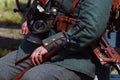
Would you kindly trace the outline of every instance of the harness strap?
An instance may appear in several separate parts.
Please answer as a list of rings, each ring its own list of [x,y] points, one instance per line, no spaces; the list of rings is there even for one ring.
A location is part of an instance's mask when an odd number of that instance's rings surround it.
[[[70,14],[73,15],[74,14],[74,10],[76,6],[80,0],[74,0],[74,2],[73,2],[70,10]]]
[[[119,7],[120,3],[120,0],[114,0],[113,4],[113,8],[114,10]]]

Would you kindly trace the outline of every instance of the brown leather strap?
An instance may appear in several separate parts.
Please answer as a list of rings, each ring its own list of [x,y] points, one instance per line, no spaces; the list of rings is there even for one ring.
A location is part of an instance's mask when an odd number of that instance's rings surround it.
[[[17,74],[18,75],[14,77],[10,80],[20,80],[20,79],[24,74],[26,72],[32,67],[29,66],[24,69],[24,70]]]
[[[70,14],[73,15],[74,14],[74,10],[77,4],[80,0],[74,0],[74,2],[73,2],[70,10]]]
[[[114,0],[113,5],[113,10],[117,10],[115,9],[118,8],[120,4],[120,0]]]

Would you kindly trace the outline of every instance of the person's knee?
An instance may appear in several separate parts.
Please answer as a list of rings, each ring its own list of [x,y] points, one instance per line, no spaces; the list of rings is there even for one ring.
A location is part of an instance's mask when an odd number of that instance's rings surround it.
[[[81,78],[75,75],[71,74],[72,76],[68,76],[69,75],[65,76],[63,74],[58,74],[58,73],[54,74],[52,72],[50,73],[49,72],[41,71],[41,72],[38,71],[37,72],[35,71],[35,72],[33,70],[31,70],[25,73],[24,76],[20,80],[34,80],[35,79],[35,80],[82,80],[80,79]],[[90,78],[89,80],[91,80]],[[73,77],[74,76],[74,77]],[[87,79],[86,79],[87,80]]]
[[[57,79],[53,76],[45,72],[37,73],[39,72],[33,73],[30,72],[32,71],[29,71],[25,73],[20,80],[59,80]]]
[[[6,78],[3,74],[2,76],[0,72],[0,79],[3,80],[9,80],[4,78]]]

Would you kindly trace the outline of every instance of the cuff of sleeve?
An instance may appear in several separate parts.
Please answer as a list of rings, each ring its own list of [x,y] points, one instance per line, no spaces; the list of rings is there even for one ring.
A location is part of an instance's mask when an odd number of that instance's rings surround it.
[[[63,42],[65,39],[63,32],[60,32],[54,35],[49,37],[50,38],[45,39],[42,41],[45,48],[49,51],[50,51],[58,46],[62,45],[60,46],[62,46]]]

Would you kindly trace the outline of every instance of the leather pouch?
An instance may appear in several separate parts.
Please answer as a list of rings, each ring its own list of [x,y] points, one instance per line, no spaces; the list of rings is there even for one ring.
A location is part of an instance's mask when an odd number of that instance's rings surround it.
[[[66,31],[72,28],[73,28],[73,27],[77,20],[76,18],[72,18],[67,16],[59,15],[57,16],[56,17],[54,21],[53,20],[53,25],[57,26],[56,27],[56,30],[59,31]]]

